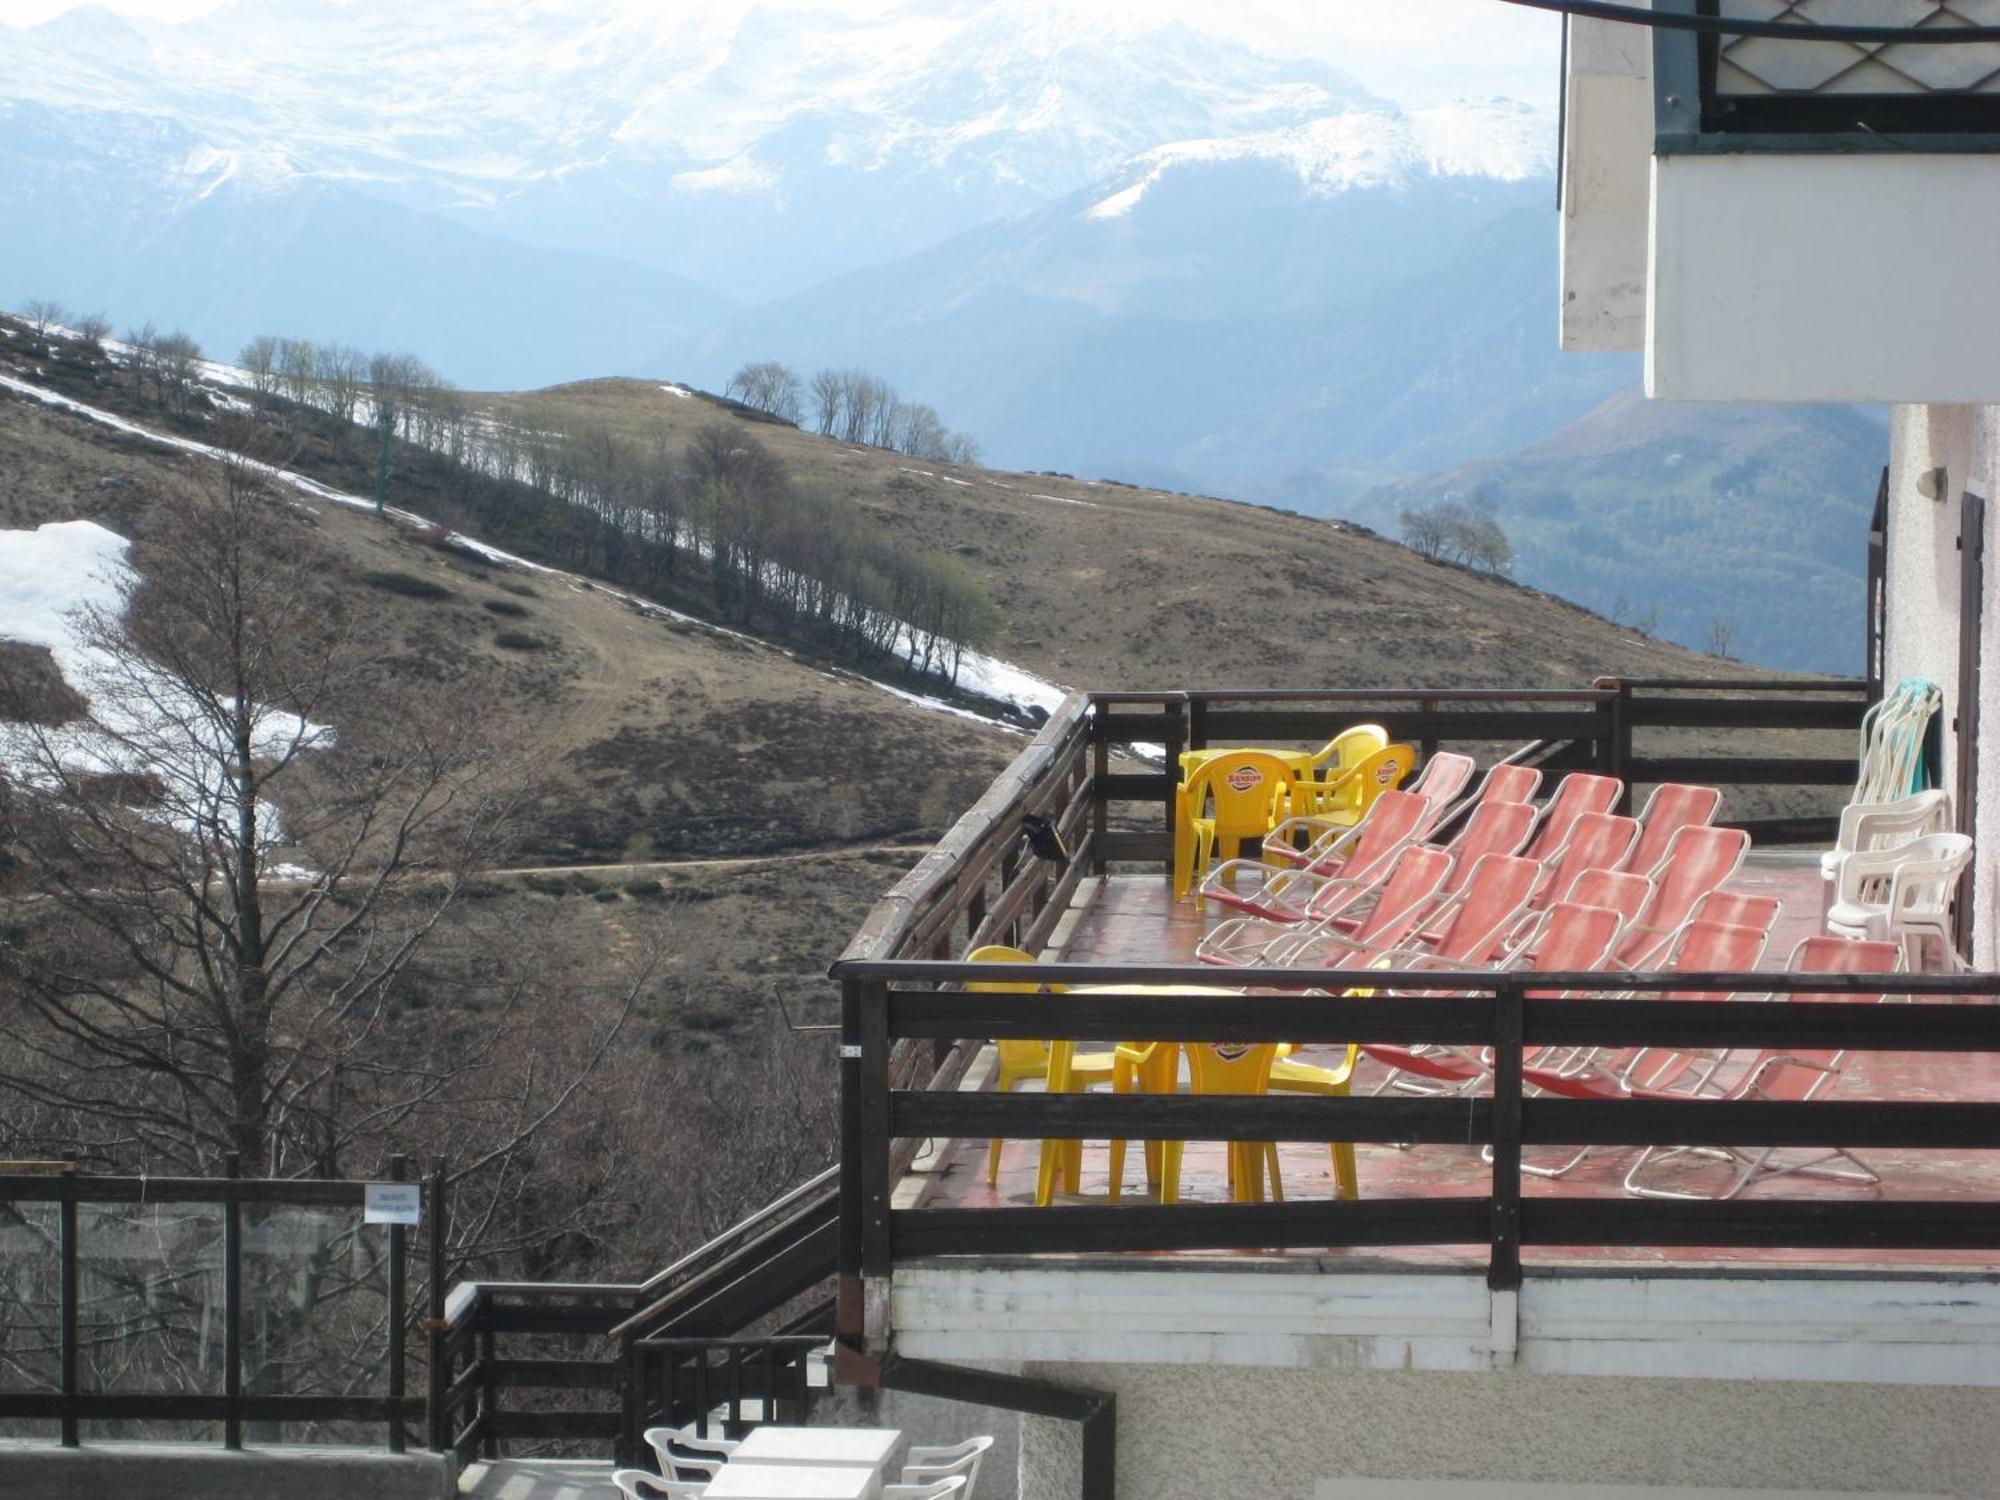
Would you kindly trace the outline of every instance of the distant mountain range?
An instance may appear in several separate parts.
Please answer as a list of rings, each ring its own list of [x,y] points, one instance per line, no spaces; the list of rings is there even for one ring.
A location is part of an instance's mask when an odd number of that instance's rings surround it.
[[[1519,445],[1551,432],[1637,377],[1631,358],[1562,356],[1554,342],[1555,263],[1545,119],[1521,106],[1492,102],[1408,113],[1377,106],[1253,136],[1181,142],[1136,156],[1102,179],[1034,214],[986,225],[931,249],[738,314],[707,334],[691,370],[708,380],[751,351],[800,363],[859,362],[918,392],[983,441],[995,461],[1325,508],[1384,476]],[[676,350],[660,358],[689,369]]]
[[[1515,546],[1517,578],[1681,644],[1705,649],[1718,625],[1729,635],[1729,654],[1770,666],[1856,674],[1862,667],[1864,536],[1887,449],[1887,430],[1877,411],[1845,407],[1719,406],[1653,402],[1627,390],[1553,436],[1522,451],[1383,486],[1340,509],[1342,513],[1396,536],[1400,512],[1448,499],[1489,505]]]
[[[1831,665],[1847,650],[1730,605],[1738,583],[1832,604],[1851,581],[1849,509],[1866,501],[1877,465],[1863,418],[1705,409],[1647,415],[1609,399],[1637,382],[1636,358],[1559,354],[1550,116],[1502,99],[1405,110],[1327,63],[1260,51],[1138,5],[1096,0],[892,0],[861,15],[829,9],[563,0],[239,0],[198,21],[167,26],[81,9],[29,31],[0,25],[0,166],[13,212],[0,244],[0,306],[38,297],[189,332],[222,356],[264,331],[416,352],[467,387],[516,388],[626,372],[720,387],[750,359],[867,367],[980,441],[988,460],[1355,516],[1390,532],[1407,498],[1474,484],[1496,496],[1528,581],[1642,615],[1656,602],[1667,634],[1700,645],[1713,619],[1740,614],[1737,652],[1772,662]],[[1685,581],[1679,551],[1652,543],[1647,506],[1737,506],[1740,553]],[[1795,522],[1830,505],[1826,559],[1800,561]]]

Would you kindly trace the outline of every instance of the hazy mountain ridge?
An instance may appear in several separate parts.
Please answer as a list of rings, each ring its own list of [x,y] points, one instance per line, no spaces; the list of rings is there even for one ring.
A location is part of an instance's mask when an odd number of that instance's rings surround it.
[[[990,224],[890,265],[848,274],[799,296],[745,310],[706,335],[695,352],[664,348],[655,362],[718,381],[737,358],[772,355],[804,366],[859,361],[916,391],[982,440],[993,459],[1318,507],[1365,487],[1366,478],[1520,445],[1550,433],[1634,378],[1631,359],[1561,355],[1546,327],[1556,293],[1539,114],[1502,100],[1409,114],[1383,107],[1344,112],[1295,131],[1165,145],[1036,213]]]
[[[474,7],[411,7],[388,0],[272,6],[244,0],[193,22],[136,27],[103,11],[79,11],[28,32],[0,28],[0,96],[113,114],[174,118],[214,153],[259,156],[270,173],[369,185],[372,191],[546,246],[619,255],[758,297],[881,260],[1079,187],[1133,154],[1165,141],[1292,126],[1372,96],[1351,78],[1318,62],[1263,54],[1142,11],[1041,0],[995,7],[972,0],[909,0],[863,17],[804,11],[514,0]],[[806,236],[812,251],[804,264],[770,240]]]
[[[1851,407],[1712,406],[1654,402],[1628,390],[1544,441],[1519,452],[1389,484],[1337,510],[1394,535],[1399,511],[1449,498],[1490,504],[1515,546],[1518,578],[1693,647],[1709,646],[1719,625],[1732,655],[1786,669],[1851,672],[1860,668],[1865,531],[1888,441],[1878,414]]]

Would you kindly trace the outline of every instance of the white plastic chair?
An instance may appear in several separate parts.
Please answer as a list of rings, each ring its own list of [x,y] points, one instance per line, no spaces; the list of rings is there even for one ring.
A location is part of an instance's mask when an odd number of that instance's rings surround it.
[[[1932,789],[1885,803],[1851,803],[1842,810],[1835,846],[1821,855],[1820,868],[1830,904],[1832,891],[1838,886],[1841,867],[1848,856],[1856,852],[1891,848],[1923,836],[1951,831],[1950,797],[1945,791]]]
[[[880,1492],[881,1500],[943,1500],[950,1496],[961,1496],[970,1489],[965,1475],[954,1475],[931,1483],[885,1485]]]
[[[966,1480],[963,1493],[966,1500],[970,1500],[976,1488],[981,1462],[996,1440],[991,1435],[980,1435],[954,1445],[938,1446],[911,1446],[901,1476],[905,1484],[929,1483],[941,1478],[963,1474]]]
[[[707,1492],[708,1481],[681,1481],[666,1479],[649,1471],[636,1469],[615,1470],[611,1479],[622,1494],[632,1500],[697,1500]]]
[[[1908,970],[1921,972],[1923,938],[1936,937],[1952,973],[1967,968],[1953,941],[1949,914],[1957,881],[1973,857],[1972,838],[1960,833],[1929,834],[1889,849],[1856,851],[1846,856],[1825,925],[1829,934],[1859,940],[1900,942]]]
[[[646,1429],[644,1439],[653,1450],[661,1473],[669,1478],[684,1478],[687,1470],[711,1480],[739,1445],[736,1441],[699,1435],[692,1423],[680,1428],[662,1426]],[[692,1450],[692,1454],[678,1451],[674,1449]]]

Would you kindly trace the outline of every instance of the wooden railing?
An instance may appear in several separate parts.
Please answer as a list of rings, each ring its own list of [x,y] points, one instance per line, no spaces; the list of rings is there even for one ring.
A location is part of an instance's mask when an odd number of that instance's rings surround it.
[[[1729,1003],[1733,998],[1880,991],[1884,975],[1515,975],[1425,973],[1426,997],[1343,997],[1342,990],[1378,990],[1380,973],[1238,968],[1227,979],[1257,993],[1222,997],[1094,993],[1049,1006],[1046,996],[963,992],[972,981],[1102,986],[1214,985],[1218,971],[1204,966],[1111,964],[977,965],[888,960],[842,962],[852,1095],[842,1159],[854,1189],[845,1195],[843,1274],[858,1282],[857,1312],[880,1308],[896,1260],[930,1256],[1484,1244],[1491,1286],[1516,1287],[1524,1245],[1951,1248],[2000,1249],[2000,1197],[1907,1201],[1758,1200],[1670,1202],[1521,1196],[1522,1146],[1784,1146],[1941,1148],[1958,1151],[2000,1148],[2000,1103],[1977,1099],[1794,1102],[1530,1097],[1523,1088],[1523,1055],[1540,1047],[2000,1052],[2000,975],[1896,976],[1888,981],[1909,1004]],[[1401,1143],[1490,1147],[1492,1176],[1486,1195],[1282,1203],[953,1208],[893,1206],[892,1144],[918,1137]],[[1491,1051],[1489,1096],[1387,1097],[1004,1094],[899,1087],[889,1065],[892,1047],[965,1037],[1138,1041],[1432,1044]],[[848,1315],[840,1337],[862,1348],[886,1330]],[[1644,999],[1668,990],[1714,998]]]
[[[427,1402],[407,1391],[409,1233],[405,1225],[362,1226],[368,1183],[340,1180],[94,1176],[64,1172],[0,1175],[0,1207],[29,1235],[23,1205],[54,1205],[56,1381],[54,1390],[0,1390],[0,1418],[49,1420],[63,1446],[78,1446],[83,1421],[219,1425],[224,1447],[241,1448],[246,1424],[381,1423],[389,1451],[405,1451],[408,1425],[424,1420]],[[379,1359],[380,1387],[364,1393],[288,1393],[246,1388],[246,1209],[338,1209],[353,1214],[352,1236],[381,1236],[382,1309],[373,1337],[379,1356],[350,1346],[302,1378],[320,1385],[350,1382],[354,1371]],[[219,1390],[187,1391],[181,1366],[160,1382],[179,1389],[85,1389],[81,1356],[84,1343],[144,1369],[128,1352],[151,1324],[164,1324],[163,1312],[86,1331],[84,1321],[91,1295],[83,1276],[83,1262],[106,1263],[86,1249],[86,1207],[140,1205],[214,1209],[220,1221],[213,1242],[197,1247],[204,1262],[212,1252],[221,1282]],[[440,1171],[421,1188],[434,1308],[442,1293],[440,1270],[446,1179]],[[208,1265],[193,1261],[164,1269],[157,1278],[136,1277],[129,1295],[150,1303],[193,1277],[206,1278]],[[347,1235],[331,1235],[300,1268],[316,1278],[350,1258]],[[407,1176],[403,1157],[391,1161],[391,1180]],[[14,1272],[30,1269],[16,1258]]]

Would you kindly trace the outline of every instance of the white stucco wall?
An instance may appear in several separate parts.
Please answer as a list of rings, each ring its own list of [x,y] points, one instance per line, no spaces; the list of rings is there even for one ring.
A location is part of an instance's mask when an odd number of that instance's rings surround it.
[[[1561,348],[1571,351],[1637,351],[1644,347],[1649,214],[1649,173],[1654,131],[1650,32],[1639,26],[1578,18],[1572,22],[1565,106],[1561,256]]]
[[[1958,747],[1950,726],[1958,714],[1959,552],[1960,495],[1969,489],[1988,498],[1980,720],[1989,729],[2000,723],[2000,533],[2000,407],[1900,406],[1891,411],[1886,668],[1889,685],[1904,676],[1926,677],[1945,689],[1945,786],[1956,789]],[[1980,757],[1977,817],[1973,963],[1986,969],[2000,962],[2000,756],[1990,750]],[[1918,482],[1938,467],[1947,471],[1942,501],[1918,493]]]
[[[1732,1493],[1758,1491],[1973,1496],[2000,1495],[2000,1389],[1558,1377],[1509,1372],[1458,1374],[1193,1366],[1059,1364],[1031,1368],[1030,1374],[1116,1392],[1118,1402],[1118,1494],[1128,1500],[1310,1500],[1343,1494],[1342,1480],[1439,1481],[1455,1496],[1484,1493],[1476,1484],[1686,1486]],[[1072,1424],[1029,1418],[1022,1423],[1021,1500],[1072,1500],[1077,1493],[1078,1432]]]
[[[1685,155],[1654,159],[1647,325],[1647,393],[1661,398],[1703,401],[1991,403],[2000,396],[2000,258],[2000,155],[1878,152],[1861,154]]]

